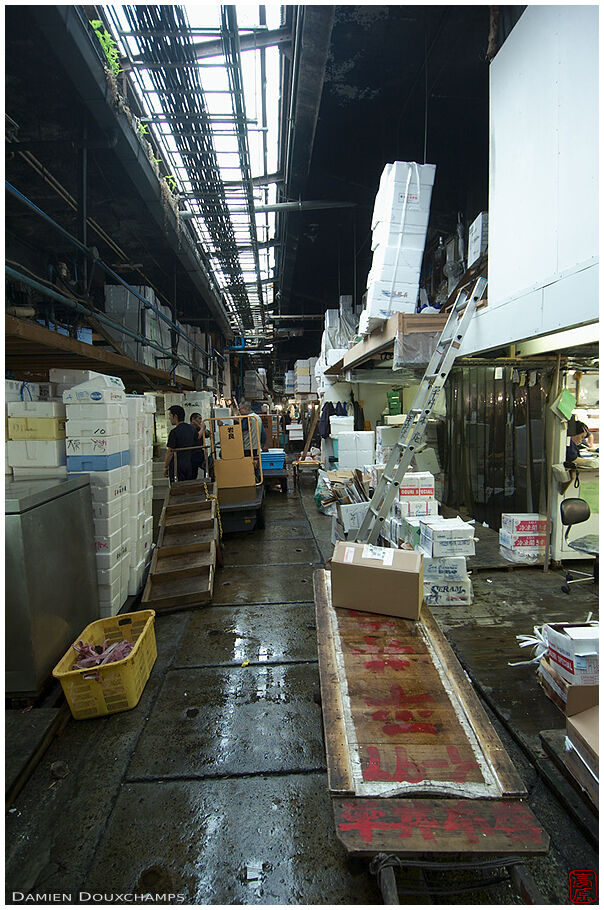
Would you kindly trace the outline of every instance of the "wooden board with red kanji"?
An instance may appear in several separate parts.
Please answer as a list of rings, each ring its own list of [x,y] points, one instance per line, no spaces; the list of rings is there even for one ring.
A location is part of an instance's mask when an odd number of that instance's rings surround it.
[[[435,799],[431,798],[409,799],[347,799],[337,798],[333,802],[337,835],[349,854],[369,857],[379,853],[396,854],[487,854],[528,856],[548,853],[549,837],[541,828],[530,808],[518,800]]]
[[[314,577],[319,658],[329,783],[332,794],[375,797],[419,794],[443,797],[490,798],[525,796],[525,788],[472,688],[428,608],[424,606],[420,621],[414,622],[389,616],[336,608],[331,605],[330,573],[320,570]]]

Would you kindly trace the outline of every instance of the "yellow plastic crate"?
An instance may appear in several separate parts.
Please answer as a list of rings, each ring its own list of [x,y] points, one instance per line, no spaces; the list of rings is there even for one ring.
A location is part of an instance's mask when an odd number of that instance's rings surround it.
[[[128,710],[137,705],[155,662],[157,654],[154,626],[155,610],[143,610],[137,612],[119,615],[95,621],[87,626],[74,642],[82,641],[94,645],[102,645],[107,638],[111,643],[126,640],[137,642],[132,651],[125,659],[94,668],[72,670],[73,665],[78,656],[72,646],[53,670],[53,676],[59,680],[74,718],[85,719],[102,716]]]
[[[14,440],[57,440],[66,438],[66,417],[49,418],[39,417],[8,417],[8,438]]]

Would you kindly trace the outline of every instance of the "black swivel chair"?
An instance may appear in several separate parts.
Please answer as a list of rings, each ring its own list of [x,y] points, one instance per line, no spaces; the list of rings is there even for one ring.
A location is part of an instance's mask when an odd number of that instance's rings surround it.
[[[569,534],[572,526],[584,522],[589,519],[591,513],[589,504],[585,500],[578,498],[567,498],[562,501],[560,507],[561,517],[561,521],[567,528],[564,538],[565,542],[568,541]],[[562,592],[569,594],[570,590],[569,585],[571,584],[596,580],[596,573],[598,560],[596,555],[594,566],[594,571],[590,573],[581,572],[576,570],[566,570],[565,583],[561,588]],[[573,575],[582,576],[574,579]]]

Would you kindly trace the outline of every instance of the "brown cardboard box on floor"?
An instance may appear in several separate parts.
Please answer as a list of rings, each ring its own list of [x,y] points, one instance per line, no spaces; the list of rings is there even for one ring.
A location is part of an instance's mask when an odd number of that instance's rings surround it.
[[[334,606],[415,620],[419,619],[423,596],[423,558],[418,552],[376,547],[365,544],[340,541],[336,543],[331,563],[332,602]]]
[[[582,759],[596,777],[598,776],[599,751],[599,706],[596,706],[567,719],[567,736]]]
[[[599,686],[590,686],[572,685],[557,673],[546,655],[541,660],[538,671],[540,684],[550,699],[569,717],[582,712],[598,704],[599,700]]]

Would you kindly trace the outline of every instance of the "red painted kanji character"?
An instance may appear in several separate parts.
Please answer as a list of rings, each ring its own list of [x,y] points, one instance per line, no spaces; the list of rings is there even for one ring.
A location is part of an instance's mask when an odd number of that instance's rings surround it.
[[[389,773],[381,769],[380,764],[380,754],[378,749],[373,746],[367,746],[367,753],[369,760],[369,764],[363,771],[363,778],[368,781],[389,780],[391,779]]]
[[[365,704],[369,707],[407,707],[413,705],[417,705],[435,701],[434,696],[429,694],[406,695],[404,691],[400,685],[396,684],[390,687],[390,696],[386,698],[365,698]]]
[[[447,752],[452,765],[455,766],[450,780],[457,782],[466,782],[469,773],[478,767],[478,763],[474,761],[462,761],[456,746],[447,746]]]
[[[432,724],[417,722],[404,722],[402,723],[393,723],[384,725],[382,730],[386,735],[391,736],[406,733],[422,733],[437,734],[438,732],[437,728]]]
[[[492,833],[492,829],[485,820],[474,812],[473,808],[469,807],[461,800],[457,805],[449,810],[448,814],[443,826],[445,831],[464,831],[470,843],[478,843],[479,839],[479,832],[487,834]]]
[[[387,646],[387,650],[395,651],[397,653],[414,654],[416,653],[413,647],[407,645],[403,645],[399,640],[391,640]]]
[[[374,830],[387,830],[391,827],[391,823],[379,821],[385,816],[385,813],[379,810],[351,809],[342,811],[341,820],[338,825],[339,829],[343,831],[357,830],[362,840],[368,843],[372,841]]]
[[[432,830],[440,828],[439,822],[432,817],[429,808],[416,801],[412,807],[404,805],[396,808],[401,821],[392,825],[393,829],[400,829],[400,838],[407,838],[411,837],[413,833],[413,829],[418,829],[424,840],[435,840],[435,836]]]
[[[542,837],[541,829],[535,823],[534,818],[526,806],[515,804],[496,803],[494,809],[496,818],[495,825],[495,830],[504,831],[515,841],[523,841],[528,840],[537,844],[541,843]]]
[[[400,660],[396,658],[379,658],[374,660],[365,662],[364,667],[372,672],[383,672],[387,666],[396,671],[404,670],[410,666],[409,661],[404,660]]]
[[[395,749],[397,761],[396,762],[396,767],[391,779],[397,782],[419,783],[425,779],[425,774],[421,765],[408,759],[406,748],[398,745]]]

